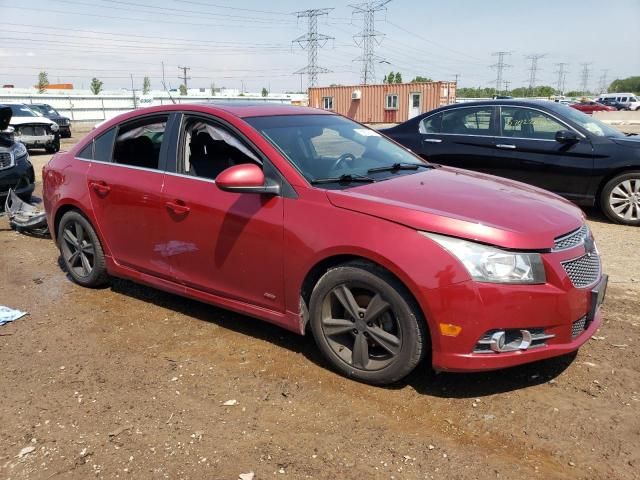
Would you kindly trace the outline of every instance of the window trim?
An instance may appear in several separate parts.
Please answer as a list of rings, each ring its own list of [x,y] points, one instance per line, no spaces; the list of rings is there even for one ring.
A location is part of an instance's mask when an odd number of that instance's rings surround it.
[[[399,110],[399,95],[396,93],[387,93],[389,94],[385,94],[385,101],[384,110],[396,111]],[[395,107],[393,106],[389,106],[389,99],[395,97]]]
[[[334,111],[333,104],[334,97],[332,96],[324,96],[322,97],[323,107],[321,107],[325,110],[332,111]],[[329,101],[330,105],[329,107],[326,106],[327,102],[328,104],[327,100]]]

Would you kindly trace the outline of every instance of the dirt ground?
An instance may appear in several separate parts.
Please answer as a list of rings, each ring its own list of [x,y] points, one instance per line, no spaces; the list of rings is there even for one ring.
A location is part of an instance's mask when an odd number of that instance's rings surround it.
[[[610,280],[603,327],[576,355],[493,373],[471,374],[435,374],[423,365],[402,384],[380,389],[344,379],[325,368],[311,338],[303,338],[253,319],[122,280],[114,280],[111,287],[90,291],[73,284],[59,267],[57,251],[51,240],[21,235],[9,229],[6,218],[0,218],[0,304],[30,312],[28,316],[0,328],[0,479],[124,478],[238,479],[240,474],[255,472],[255,478],[434,479],[536,478],[545,479],[634,479],[640,470],[640,268],[640,234],[638,229],[609,224],[596,211],[589,211],[589,222],[596,236]],[[35,153],[31,156],[38,171],[49,157]]]

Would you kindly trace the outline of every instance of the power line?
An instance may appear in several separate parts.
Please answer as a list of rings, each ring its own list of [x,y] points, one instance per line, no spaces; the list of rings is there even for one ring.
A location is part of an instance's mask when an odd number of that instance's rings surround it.
[[[531,61],[531,65],[529,69],[530,73],[529,80],[529,91],[531,96],[533,96],[536,84],[536,80],[538,68],[538,62],[541,58],[545,57],[545,54],[532,54],[525,57]]]
[[[496,76],[495,85],[496,93],[499,92],[503,84],[503,73],[505,68],[512,67],[504,62],[505,56],[511,55],[511,52],[505,51],[492,52],[492,56],[497,56],[498,60],[496,64],[491,65],[491,68],[495,68],[497,72]]]
[[[178,70],[179,69],[183,71],[183,76],[177,78],[181,78],[183,80],[183,84],[186,90],[188,87],[187,81],[191,79],[192,78],[187,76],[187,71],[191,69],[190,67],[186,67],[178,66]]]
[[[564,68],[569,64],[565,62],[562,62],[554,64],[559,68],[556,72],[558,75],[556,87],[558,93],[562,95],[564,94],[565,90],[566,76],[568,72]]]
[[[330,73],[328,69],[318,66],[318,48],[324,47],[328,41],[334,38],[323,34],[318,33],[318,17],[327,15],[333,8],[325,8],[321,9],[312,9],[296,12],[297,18],[308,18],[308,33],[293,40],[308,52],[308,61],[307,66],[293,73],[296,74],[308,74],[308,87],[312,87],[317,85],[318,73]]]
[[[353,15],[363,14],[363,29],[354,38],[356,45],[362,47],[363,54],[354,60],[362,62],[361,79],[361,83],[367,85],[371,80],[375,80],[375,62],[383,60],[382,58],[375,55],[374,50],[376,44],[380,44],[378,38],[384,35],[375,30],[375,13],[381,11],[386,10],[386,5],[392,0],[377,0],[358,4],[350,5],[354,10]]]
[[[581,79],[581,95],[586,95],[586,94],[588,90],[588,84],[590,73],[589,66],[590,68],[591,63],[589,62],[583,62],[585,63],[581,63],[582,68]]]

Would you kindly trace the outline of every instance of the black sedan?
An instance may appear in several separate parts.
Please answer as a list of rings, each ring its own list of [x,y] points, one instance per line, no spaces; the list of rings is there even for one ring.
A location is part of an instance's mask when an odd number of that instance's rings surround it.
[[[71,138],[71,122],[69,118],[62,115],[56,110],[48,104],[29,104],[28,106],[33,110],[47,118],[51,119],[58,124],[60,128],[59,131],[61,138]]]
[[[0,210],[4,207],[4,203],[9,189],[13,189],[19,197],[26,201],[30,200],[35,184],[34,170],[30,160],[27,148],[21,143],[14,140],[12,129],[9,125],[12,115],[12,109],[7,106],[0,105]]]
[[[435,163],[488,173],[517,180],[552,191],[580,205],[589,206],[598,205],[612,222],[640,226],[640,138],[624,134],[597,120],[565,105],[548,101],[493,100],[450,105],[433,110],[382,132],[430,161]]]

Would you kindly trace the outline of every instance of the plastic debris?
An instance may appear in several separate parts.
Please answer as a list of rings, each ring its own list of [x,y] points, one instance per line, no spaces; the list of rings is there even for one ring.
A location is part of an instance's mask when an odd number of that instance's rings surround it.
[[[4,306],[0,306],[0,326],[18,319],[28,314],[24,312],[6,307]]]

